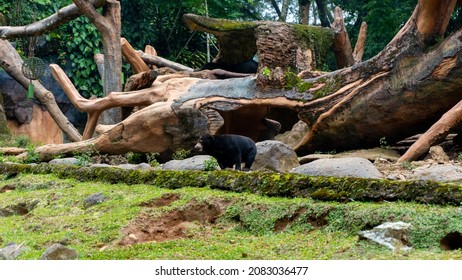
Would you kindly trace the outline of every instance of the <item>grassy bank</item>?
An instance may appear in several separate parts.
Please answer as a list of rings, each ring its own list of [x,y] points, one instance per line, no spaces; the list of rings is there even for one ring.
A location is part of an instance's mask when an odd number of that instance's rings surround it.
[[[81,259],[462,259],[462,251],[444,251],[440,249],[440,241],[447,233],[455,231],[462,232],[462,209],[458,206],[427,205],[409,202],[323,202],[307,198],[268,197],[245,192],[241,193],[180,185],[175,190],[152,184],[111,183],[60,178],[54,174],[25,174],[0,175],[0,207],[4,214],[0,219],[0,246],[10,242],[22,243],[26,249],[19,259],[38,259],[48,246],[54,243],[62,243],[77,250]],[[387,221],[405,221],[413,225],[409,240],[414,249],[409,252],[393,251],[365,240],[358,240],[357,232],[368,229]],[[96,193],[102,193],[108,200],[91,207],[85,207],[85,198]],[[36,206],[25,213],[16,213],[10,209],[19,204]]]

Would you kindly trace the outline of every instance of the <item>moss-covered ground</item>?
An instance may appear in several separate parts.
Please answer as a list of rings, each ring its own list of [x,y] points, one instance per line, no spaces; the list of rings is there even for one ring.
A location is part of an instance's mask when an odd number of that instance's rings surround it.
[[[319,201],[308,198],[269,197],[248,192],[237,192],[212,189],[208,187],[196,188],[181,184],[175,189],[153,184],[133,184],[98,181],[89,181],[58,177],[54,174],[38,174],[23,173],[15,175],[7,174],[0,175],[0,209],[11,209],[11,206],[38,200],[37,206],[25,215],[16,214],[0,217],[0,248],[13,241],[27,248],[18,259],[39,259],[42,253],[53,243],[62,243],[77,250],[81,259],[281,259],[462,259],[462,250],[445,251],[440,248],[440,239],[448,233],[456,231],[462,232],[462,207],[455,205],[428,205],[411,202],[337,202]],[[213,205],[218,201],[224,205],[223,209],[212,222],[189,220],[181,237],[126,246],[119,244],[126,236],[125,228],[139,221],[138,217],[150,217],[153,221],[175,211],[201,209],[188,207],[192,202],[204,205]],[[412,224],[413,228],[408,237],[413,248],[410,252],[394,251],[358,238],[358,231],[369,229],[387,221],[404,221]],[[101,193],[109,199],[102,203],[88,208],[84,208],[84,200],[94,193]],[[173,193],[177,199],[169,203],[153,206],[152,202]]]

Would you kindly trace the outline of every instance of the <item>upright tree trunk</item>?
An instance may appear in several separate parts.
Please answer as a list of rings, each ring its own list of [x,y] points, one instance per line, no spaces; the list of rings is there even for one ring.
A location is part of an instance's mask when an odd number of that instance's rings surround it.
[[[321,26],[326,27],[330,27],[330,24],[329,19],[327,15],[327,6],[325,0],[316,0],[317,8],[318,8],[319,16],[321,22]]]
[[[284,22],[286,22],[289,8],[290,0],[283,0],[282,3],[281,11],[281,15],[279,19],[279,21]]]
[[[104,91],[103,95],[106,96],[111,92],[118,92],[122,91],[122,83],[121,79],[122,71],[121,38],[120,31],[121,31],[120,2],[113,0],[107,0],[105,5],[103,7],[103,16],[89,3],[83,0],[73,0],[74,4],[84,13],[96,27],[101,34],[103,43],[104,65],[104,69],[103,85]],[[102,114],[100,121],[103,124],[114,124],[120,122],[122,118],[121,108],[114,108]]]
[[[312,0],[299,0],[299,20],[300,24],[307,25],[309,24],[309,9],[311,1]]]

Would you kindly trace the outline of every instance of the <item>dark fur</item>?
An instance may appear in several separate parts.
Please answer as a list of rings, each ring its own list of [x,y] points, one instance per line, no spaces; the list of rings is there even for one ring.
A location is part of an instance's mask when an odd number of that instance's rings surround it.
[[[206,134],[201,137],[195,147],[196,150],[202,151],[216,158],[221,168],[234,168],[237,170],[241,170],[241,163],[244,162],[245,164],[244,170],[246,171],[250,170],[255,158],[257,150],[255,143],[252,139],[244,136],[229,134],[212,136],[214,135]]]
[[[240,63],[232,65],[223,63],[210,62],[205,64],[201,69],[202,70],[206,70],[221,69],[232,72],[239,73],[256,73],[258,68],[258,62],[257,62],[252,59],[246,61],[244,61]]]

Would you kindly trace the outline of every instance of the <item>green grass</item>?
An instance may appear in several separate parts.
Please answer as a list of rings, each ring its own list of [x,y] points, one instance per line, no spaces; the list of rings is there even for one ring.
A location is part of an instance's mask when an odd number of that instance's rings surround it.
[[[454,206],[435,206],[401,202],[385,203],[359,203],[321,202],[304,198],[279,198],[201,188],[182,188],[171,190],[150,185],[111,184],[98,182],[82,182],[71,179],[60,179],[54,175],[21,174],[9,179],[0,174],[0,188],[9,185],[17,187],[12,191],[0,193],[0,209],[22,202],[39,200],[37,207],[28,214],[0,217],[0,248],[10,242],[22,243],[27,249],[18,259],[39,259],[41,255],[51,244],[60,242],[78,251],[81,259],[286,259],[462,259],[462,250],[444,251],[439,248],[439,240],[450,231],[462,231],[462,208]],[[123,238],[123,229],[141,214],[156,218],[178,209],[186,209],[191,202],[211,204],[215,201],[224,201],[229,204],[214,224],[191,222],[185,237],[181,239],[124,246],[117,245]],[[414,249],[409,252],[393,252],[386,248],[358,238],[358,231],[368,229],[387,221],[405,221],[414,225],[408,237]],[[168,193],[178,194],[180,199],[163,207],[148,207],[141,204],[161,197]],[[110,199],[86,210],[83,205],[85,198],[96,193],[102,193]],[[284,219],[291,221],[282,231],[275,231],[275,224]]]

